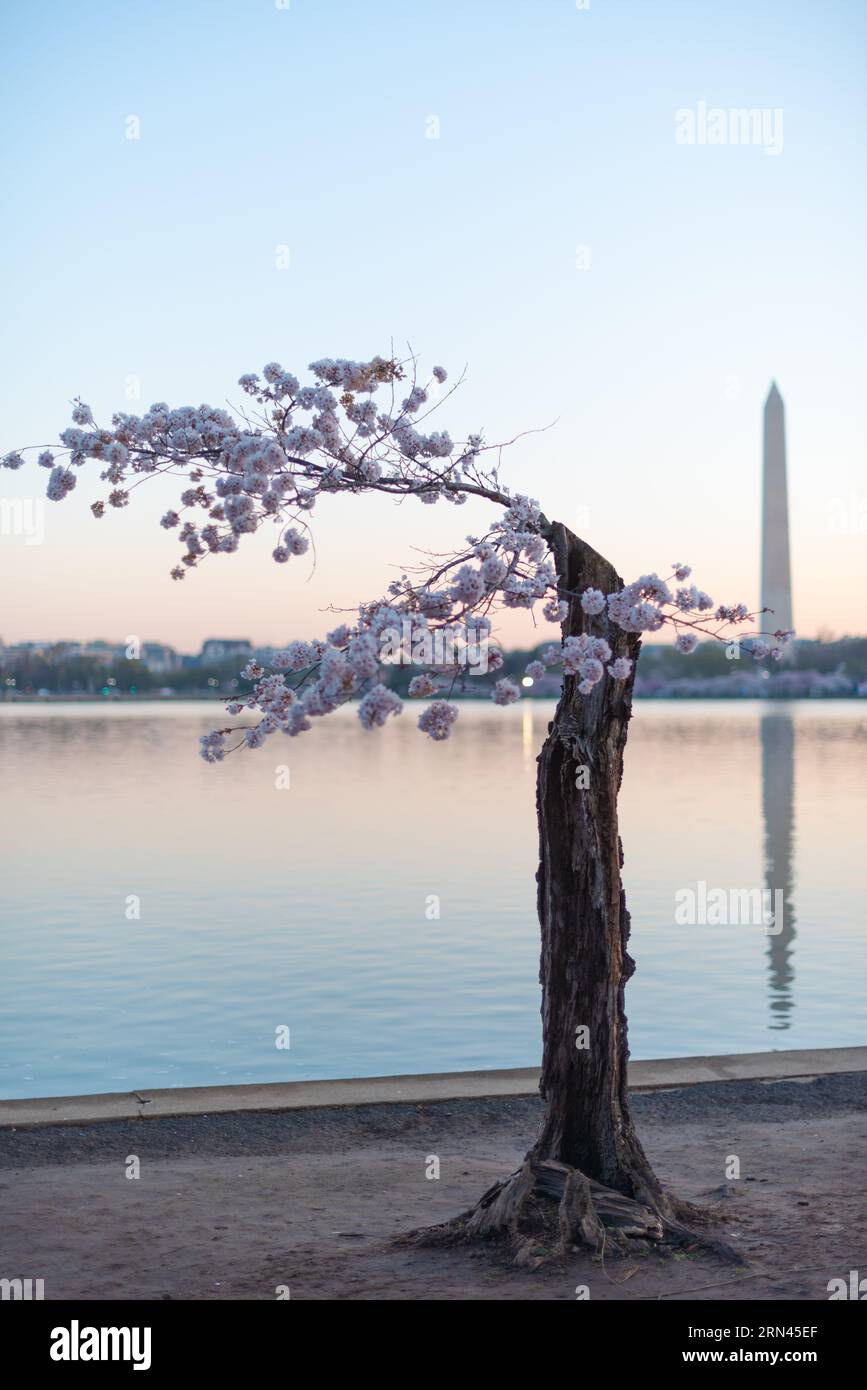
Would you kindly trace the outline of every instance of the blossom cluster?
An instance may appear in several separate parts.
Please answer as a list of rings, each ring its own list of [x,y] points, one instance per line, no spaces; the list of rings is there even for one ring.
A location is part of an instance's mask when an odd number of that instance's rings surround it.
[[[514,525],[515,514],[526,520],[530,504],[519,498],[516,510],[508,520],[495,522],[486,542],[470,542],[481,567],[474,569],[458,559],[451,563],[457,578],[413,588],[404,577],[387,600],[360,606],[356,623],[339,625],[322,640],[294,642],[271,658],[271,672],[251,660],[240,674],[253,685],[248,696],[228,702],[228,714],[255,713],[256,724],[212,731],[201,739],[201,755],[209,762],[223,760],[229,735],[240,735],[235,746],[260,747],[269,735],[279,732],[293,737],[314,727],[312,721],[355,699],[362,727],[373,730],[403,711],[402,701],[384,682],[383,668],[392,662],[390,634],[399,630],[411,646],[422,643],[434,627],[447,625],[464,647],[490,631],[490,619],[477,611],[508,577],[488,564],[504,546],[511,557],[531,551],[533,565],[545,564],[543,556]],[[550,667],[562,666],[563,676],[577,679],[577,693],[587,696],[608,677],[619,684],[631,679],[634,661],[611,650],[618,626],[627,632],[656,631],[666,623],[698,625],[713,605],[705,594],[686,604],[656,575],[647,575],[608,596],[590,587],[575,597],[588,619],[608,620],[607,637],[586,631],[564,636],[559,644],[551,644],[525,670],[531,680],[542,678]],[[443,697],[442,679],[455,679],[456,668],[440,668],[415,675],[408,686],[410,698],[435,697],[418,718],[418,728],[438,743],[449,737],[458,717],[458,707]],[[522,694],[518,684],[506,676],[494,682],[490,698],[501,707],[516,702]],[[713,616],[727,624],[750,617],[742,604]],[[467,573],[479,574],[488,565],[488,581],[468,596]],[[676,644],[684,652],[693,650],[699,638],[691,631],[678,634]],[[504,662],[500,649],[486,650],[486,668],[496,670]],[[538,601],[556,586],[556,576],[546,576],[547,582],[535,596]],[[759,658],[774,652],[767,643],[756,643],[752,653]],[[462,612],[464,627],[454,618],[456,608]]]
[[[41,449],[38,462],[51,470],[46,492],[50,500],[60,501],[75,489],[78,469],[90,459],[101,465],[100,479],[107,484],[106,496],[91,506],[95,517],[128,504],[131,490],[150,475],[182,478],[178,505],[163,513],[161,527],[176,531],[183,553],[171,576],[180,580],[210,554],[236,552],[241,538],[270,522],[277,531],[271,555],[281,565],[309,550],[309,517],[322,493],[378,491],[414,494],[426,503],[466,501],[467,487],[483,495],[498,496],[495,471],[482,467],[483,440],[475,434],[459,447],[445,431],[424,432],[419,426],[430,403],[429,390],[412,376],[401,399],[397,386],[408,377],[406,365],[394,359],[376,357],[366,362],[326,358],[309,364],[313,382],[306,386],[277,362],[267,363],[261,374],[245,373],[238,383],[253,404],[233,414],[206,404],[172,409],[164,402],[154,403],[144,415],[115,413],[109,429],[98,425],[89,406],[77,398],[73,405],[71,427],[62,432],[58,451]],[[0,458],[0,466],[15,470],[25,464],[22,450]],[[432,377],[439,385],[448,379],[444,368],[434,367]],[[374,393],[387,389],[389,401],[378,407]]]
[[[716,605],[710,596],[695,586],[681,583],[672,590],[671,582],[689,579],[691,568],[675,562],[671,577],[664,581],[657,573],[645,574],[605,599],[609,618],[620,628],[631,633],[658,632],[666,623],[676,631],[675,645],[683,654],[689,654],[698,646],[699,635],[720,637],[726,629],[746,622],[759,615],[750,612],[746,604]],[[795,633],[780,629],[771,633],[771,642],[755,641],[750,652],[757,661],[769,656],[776,661],[782,659],[783,648]],[[586,606],[587,593],[581,599],[586,613],[603,611],[597,605],[602,596],[593,590],[593,608]]]
[[[421,428],[433,408],[430,386],[420,383],[414,363],[376,356],[368,361],[326,358],[311,362],[308,385],[274,361],[238,381],[250,404],[232,413],[205,404],[174,409],[159,401],[142,416],[120,413],[103,429],[85,402],[74,401],[71,426],[60,435],[61,450],[39,447],[38,464],[49,471],[47,496],[58,502],[75,490],[78,470],[90,459],[99,465],[107,496],[91,506],[95,516],[128,504],[132,490],[149,477],[168,476],[182,479],[177,505],[164,512],[160,526],[176,533],[183,552],[171,575],[178,580],[210,555],[236,551],[242,537],[270,524],[274,529],[273,559],[282,566],[310,551],[310,516],[323,494],[372,492],[459,505],[476,496],[501,508],[486,534],[468,536],[456,555],[392,582],[384,599],[360,607],[353,624],[342,624],[322,640],[293,643],[273,660],[269,673],[254,663],[243,672],[252,691],[228,706],[229,715],[256,715],[254,724],[214,731],[201,741],[205,760],[218,762],[228,750],[227,738],[237,732],[240,746],[257,747],[276,731],[295,737],[350,700],[357,701],[360,721],[367,730],[380,727],[403,709],[384,672],[389,635],[397,632],[407,649],[435,650],[434,636],[447,636],[457,650],[485,644],[485,669],[496,671],[503,663],[502,652],[488,644],[496,611],[517,608],[557,625],[580,626],[526,668],[532,681],[557,664],[587,697],[606,681],[627,682],[633,675],[633,659],[623,654],[619,634],[655,633],[668,624],[681,651],[693,651],[700,634],[714,636],[753,617],[743,604],[716,607],[709,596],[689,583],[690,567],[676,562],[667,580],[649,573],[611,594],[591,586],[573,594],[560,581],[548,542],[552,531],[535,499],[512,493],[499,481],[498,446],[488,446],[479,433],[456,443],[446,431]],[[412,679],[410,697],[433,698],[418,720],[420,730],[438,742],[450,736],[459,712],[447,697],[457,671],[439,666]],[[503,707],[520,699],[521,687],[505,676],[494,683],[490,698]],[[785,632],[752,647],[754,657],[779,656]],[[23,450],[0,459],[9,470],[23,466]],[[441,386],[448,379],[444,368],[434,366],[431,379]]]

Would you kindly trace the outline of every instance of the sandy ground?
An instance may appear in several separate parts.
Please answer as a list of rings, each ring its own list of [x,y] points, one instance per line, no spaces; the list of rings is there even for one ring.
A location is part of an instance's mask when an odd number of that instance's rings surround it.
[[[717,1229],[745,1256],[745,1268],[729,1266],[706,1254],[596,1259],[581,1253],[532,1273],[506,1267],[494,1252],[409,1250],[391,1245],[392,1235],[457,1214],[519,1163],[531,1140],[540,1111],[538,1100],[468,1101],[162,1120],[0,1132],[0,1277],[44,1278],[46,1299],[274,1299],[283,1285],[295,1300],[573,1300],[578,1285],[588,1285],[592,1299],[827,1299],[827,1281],[867,1267],[864,1160],[867,1125],[867,1074],[852,1074],[801,1082],[708,1084],[634,1096],[635,1115],[648,1155],[666,1185],[684,1197],[717,1205],[725,1216]],[[727,1156],[740,1158],[740,1180],[725,1182]],[[140,1178],[126,1178],[128,1156],[140,1159]],[[425,1177],[432,1154],[440,1158],[440,1179]]]

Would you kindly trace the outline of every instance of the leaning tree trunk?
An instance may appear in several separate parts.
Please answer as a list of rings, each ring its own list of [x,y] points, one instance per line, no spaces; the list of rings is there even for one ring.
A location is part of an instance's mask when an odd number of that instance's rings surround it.
[[[630,924],[621,877],[623,859],[616,809],[635,677],[621,683],[606,675],[587,696],[578,693],[578,677],[567,677],[538,763],[537,800],[541,862],[537,875],[541,946],[543,1055],[540,1091],[545,1106],[539,1133],[520,1170],[485,1193],[475,1208],[443,1226],[417,1234],[426,1244],[497,1236],[509,1240],[517,1260],[533,1262],[576,1245],[628,1249],[636,1239],[679,1244],[698,1240],[682,1220],[703,1221],[708,1215],[664,1194],[639,1141],[630,1114],[627,1089],[628,1048],[623,990],[635,967],[627,949]],[[562,525],[555,522],[546,532],[563,594],[570,599],[563,637],[584,632],[606,639],[614,655],[638,659],[641,640],[608,621],[607,613],[588,618],[576,596],[591,586],[607,595],[624,585],[611,564]],[[700,1242],[730,1255],[718,1242]]]
[[[540,977],[542,988],[543,1056],[540,1091],[545,1103],[544,1120],[531,1157],[559,1162],[626,1196],[643,1201],[658,1199],[660,1189],[641,1147],[629,1113],[627,1090],[627,1033],[623,990],[635,967],[627,951],[630,924],[621,877],[622,854],[617,811],[634,678],[634,672],[625,683],[603,678],[589,695],[578,694],[578,677],[566,677],[556,713],[538,762],[537,805],[540,845],[538,907],[542,940]],[[593,586],[607,595],[624,585],[609,562],[560,524],[553,525],[551,542],[562,587],[573,595]],[[563,636],[586,632],[606,639],[614,655],[637,661],[641,640],[610,623],[606,613],[590,619],[573,598]]]

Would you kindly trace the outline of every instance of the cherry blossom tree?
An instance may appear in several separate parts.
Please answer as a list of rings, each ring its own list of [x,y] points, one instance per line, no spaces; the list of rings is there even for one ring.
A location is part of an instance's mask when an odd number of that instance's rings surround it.
[[[132,493],[149,478],[166,475],[184,479],[177,508],[164,513],[162,527],[176,531],[182,553],[171,575],[180,581],[210,557],[235,552],[244,536],[271,527],[274,561],[289,565],[311,547],[311,514],[329,494],[385,494],[401,501],[459,506],[479,497],[498,509],[487,531],[389,585],[386,596],[363,604],[319,640],[293,642],[264,668],[252,660],[242,673],[251,688],[227,704],[228,722],[202,738],[201,754],[211,764],[275,737],[298,737],[351,700],[366,731],[402,713],[402,702],[388,683],[388,668],[396,659],[427,664],[411,681],[408,695],[423,702],[417,728],[437,743],[453,734],[460,711],[448,696],[472,660],[496,672],[504,658],[492,639],[493,617],[502,609],[540,610],[557,635],[527,674],[562,668],[562,693],[537,765],[543,1043],[541,1128],[521,1168],[485,1193],[472,1210],[418,1237],[431,1243],[501,1237],[522,1262],[577,1244],[626,1248],[635,1240],[683,1243],[708,1216],[664,1192],[637,1137],[628,1105],[625,986],[633,971],[616,807],[642,634],[670,630],[679,649],[688,654],[702,636],[727,640],[755,617],[744,604],[716,606],[681,563],[624,584],[611,563],[527,496],[513,493],[501,482],[502,445],[488,445],[479,434],[456,443],[444,429],[425,432],[425,421],[451,395],[442,367],[423,385],[414,360],[390,357],[361,362],[329,358],[312,363],[307,386],[275,362],[238,382],[250,403],[232,413],[206,405],[174,409],[157,402],[142,417],[118,413],[104,429],[79,399],[57,449],[37,446],[39,465],[49,470],[47,497],[59,501],[74,490],[79,468],[94,459],[108,494],[91,508],[96,517],[128,505]],[[753,636],[752,656],[778,658],[789,633]],[[491,691],[496,705],[520,699],[518,684],[501,677]],[[26,450],[4,456],[6,468],[21,468]],[[448,645],[449,660],[430,660],[437,641]]]

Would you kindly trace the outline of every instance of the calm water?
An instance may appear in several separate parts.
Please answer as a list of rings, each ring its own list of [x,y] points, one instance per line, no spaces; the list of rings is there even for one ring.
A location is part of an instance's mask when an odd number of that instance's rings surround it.
[[[210,768],[197,757],[197,738],[214,723],[218,705],[0,706],[0,759],[4,796],[0,1097],[155,1087],[534,1065],[540,1055],[535,904],[534,762],[553,706],[529,703],[508,710],[465,704],[454,740],[437,748],[407,718],[367,735],[348,710],[299,740],[282,740]],[[650,703],[639,704],[632,726],[622,798],[622,826],[637,972],[627,991],[633,1056],[651,1057],[864,1043],[864,788],[867,769],[867,709],[856,704]],[[677,926],[674,893],[702,881],[715,888],[781,888],[785,899],[784,930],[769,937],[761,926]],[[289,790],[274,786],[278,761],[290,766]],[[290,1028],[290,1049],[274,1046],[280,1027]]]

